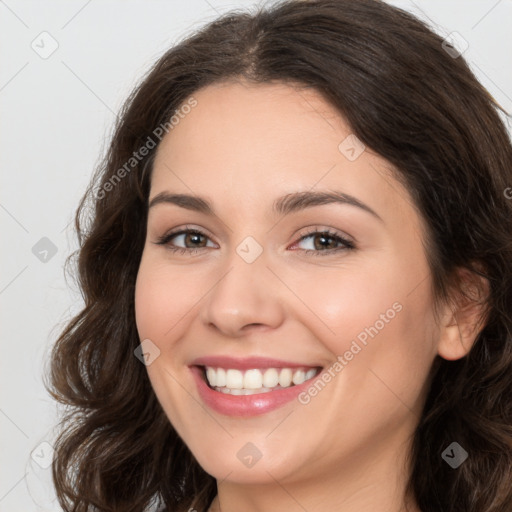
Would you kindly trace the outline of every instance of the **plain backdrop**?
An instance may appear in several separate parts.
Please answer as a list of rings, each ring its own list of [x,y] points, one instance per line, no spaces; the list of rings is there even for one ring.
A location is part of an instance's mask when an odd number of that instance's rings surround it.
[[[0,274],[1,335],[0,408],[0,512],[60,511],[51,485],[52,427],[56,423],[58,410],[41,383],[49,350],[67,321],[81,308],[81,297],[72,280],[65,280],[63,266],[66,258],[77,246],[72,220],[80,198],[108,142],[116,113],[130,90],[161,54],[184,36],[232,8],[251,8],[257,4],[251,1],[197,0],[80,0],[44,1],[0,0],[0,80],[1,160],[0,216],[2,243]],[[408,10],[425,20],[444,37],[453,32],[459,33],[468,45],[463,55],[483,84],[508,112],[512,112],[512,0],[406,0],[389,2]]]

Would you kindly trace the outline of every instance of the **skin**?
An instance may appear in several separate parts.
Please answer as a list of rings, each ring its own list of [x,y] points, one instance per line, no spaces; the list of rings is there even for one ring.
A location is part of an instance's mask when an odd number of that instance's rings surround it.
[[[470,347],[475,333],[466,325],[473,315],[457,316],[453,308],[443,307],[439,319],[434,316],[431,277],[423,245],[425,226],[409,194],[391,174],[390,164],[367,148],[352,162],[337,147],[352,132],[342,117],[318,92],[279,84],[256,85],[233,81],[206,87],[193,94],[198,103],[162,140],[155,160],[149,200],[164,191],[207,197],[215,210],[213,217],[172,204],[158,204],[149,209],[146,241],[137,280],[135,297],[137,326],[141,340],[149,338],[161,353],[147,368],[151,384],[171,423],[205,470],[217,479],[218,494],[209,511],[291,511],[396,512],[405,510],[404,490],[409,470],[406,458],[424,401],[428,374],[436,354],[451,360],[462,357]],[[207,355],[263,356],[331,368],[338,355],[343,355],[362,331],[375,323],[396,302],[403,307],[306,406],[295,400],[269,413],[249,418],[233,418],[218,413],[203,405],[188,367],[196,357]],[[282,216],[272,212],[272,201],[288,193],[337,190],[352,195],[375,211],[380,219],[355,206],[343,204],[318,205]],[[300,241],[312,228],[326,229],[353,240],[357,248],[333,251],[318,246],[319,234]],[[237,254],[236,247],[250,235],[264,250],[254,262],[248,263]],[[177,236],[166,246],[154,243],[173,228],[198,228],[206,234],[198,240]],[[261,452],[261,460],[248,469],[236,454],[249,441]],[[197,253],[174,253],[169,245],[188,249],[199,246]],[[327,248],[344,247],[331,239]],[[419,511],[412,499],[408,510]]]

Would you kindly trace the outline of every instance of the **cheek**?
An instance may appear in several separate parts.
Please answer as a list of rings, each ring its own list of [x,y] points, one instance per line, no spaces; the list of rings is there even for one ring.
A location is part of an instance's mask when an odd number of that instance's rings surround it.
[[[190,384],[184,376],[181,347],[178,341],[189,328],[193,308],[198,302],[198,277],[190,273],[189,278],[183,268],[173,267],[145,253],[142,259],[137,278],[135,290],[135,313],[137,330],[141,341],[148,339],[158,347],[160,353],[146,368],[153,390],[174,427],[183,436],[190,430],[190,424],[186,427],[183,421],[183,410],[198,420],[205,420],[201,416],[201,411],[196,411],[197,402],[191,399],[190,391],[185,389]]]
[[[141,339],[150,338],[158,344],[158,340],[168,340],[175,336],[175,331],[180,330],[181,324],[185,325],[187,316],[198,302],[200,297],[200,289],[201,277],[180,267],[176,268],[162,262],[154,261],[149,257],[143,256],[137,277],[135,292],[135,312],[137,328]]]
[[[435,355],[435,328],[432,312],[432,298],[428,278],[418,285],[418,275],[428,275],[427,267],[418,268],[418,264],[407,264],[397,259],[395,263],[389,260],[378,265],[341,269],[334,280],[332,269],[322,269],[312,274],[302,273],[300,279],[296,281],[295,293],[309,308],[303,309],[300,319],[332,354],[333,360],[343,358],[344,369],[356,379],[365,379],[368,369],[382,370],[391,383],[399,388],[405,382],[417,381],[420,388]]]
[[[300,321],[306,323],[319,339],[335,354],[340,354],[349,349],[350,341],[358,338],[362,343],[377,329],[381,333],[401,314],[404,298],[399,282],[390,270],[377,267],[355,266],[348,265],[344,268],[323,268],[290,274],[288,280],[293,280],[295,294],[306,307]]]

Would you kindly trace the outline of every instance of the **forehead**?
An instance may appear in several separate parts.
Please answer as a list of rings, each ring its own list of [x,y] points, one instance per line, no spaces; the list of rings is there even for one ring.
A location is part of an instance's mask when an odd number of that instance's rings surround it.
[[[165,190],[210,197],[212,204],[232,202],[252,207],[264,208],[268,201],[269,209],[273,197],[300,190],[325,189],[339,190],[357,197],[385,215],[410,215],[413,207],[409,193],[392,177],[390,164],[354,139],[350,128],[338,111],[332,106],[314,89],[299,88],[280,83],[254,85],[242,82],[227,82],[208,86],[194,93],[193,97],[198,104],[182,115],[162,141],[157,152],[152,177],[151,197]]]

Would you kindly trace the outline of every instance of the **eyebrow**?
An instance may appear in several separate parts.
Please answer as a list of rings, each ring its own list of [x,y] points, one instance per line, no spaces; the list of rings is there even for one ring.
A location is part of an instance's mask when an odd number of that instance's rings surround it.
[[[335,203],[349,205],[359,208],[369,213],[382,222],[384,221],[373,209],[355,197],[345,193],[337,191],[327,191],[323,192],[315,191],[304,191],[291,193],[276,199],[272,207],[273,212],[279,215],[287,215],[311,207]],[[214,209],[210,201],[204,198],[195,195],[181,194],[177,194],[166,192],[161,192],[152,199],[149,204],[148,210],[153,207],[159,204],[173,204],[183,208],[199,212],[211,216],[215,215]]]

